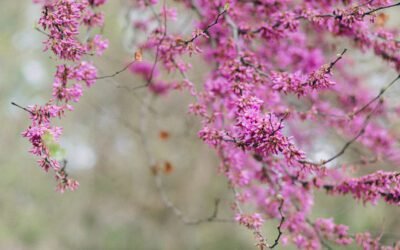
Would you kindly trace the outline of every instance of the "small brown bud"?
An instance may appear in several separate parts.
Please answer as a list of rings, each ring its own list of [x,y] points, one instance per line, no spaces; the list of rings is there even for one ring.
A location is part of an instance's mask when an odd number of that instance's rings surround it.
[[[380,13],[376,18],[376,25],[379,27],[383,27],[387,22],[389,18],[389,16],[388,15],[384,13]]]
[[[174,168],[170,162],[166,161],[164,165],[164,166],[163,170],[165,174],[169,174],[173,172]]]
[[[143,60],[142,51],[142,49],[140,49],[135,52],[134,57],[135,61],[140,62]]]
[[[170,134],[166,131],[162,130],[161,132],[160,130],[159,137],[161,140],[168,140],[170,136]]]

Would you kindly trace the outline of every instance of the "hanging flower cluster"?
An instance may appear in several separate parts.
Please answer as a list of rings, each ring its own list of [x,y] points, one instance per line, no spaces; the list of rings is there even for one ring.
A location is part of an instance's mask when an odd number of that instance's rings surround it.
[[[32,145],[30,152],[39,157],[38,163],[46,172],[50,170],[54,171],[57,184],[57,190],[63,193],[66,189],[75,190],[79,185],[77,181],[70,178],[67,173],[65,163],[63,165],[63,150],[57,142],[63,130],[59,127],[52,125],[52,119],[63,117],[66,111],[70,111],[74,108],[69,104],[71,101],[78,102],[83,93],[83,84],[89,87],[95,83],[97,75],[97,70],[90,62],[82,61],[83,57],[92,53],[101,55],[108,46],[108,42],[97,34],[82,43],[79,36],[80,31],[84,26],[88,29],[103,25],[104,20],[103,13],[97,10],[97,7],[105,3],[105,1],[73,0],[55,0],[37,1],[34,2],[42,4],[42,15],[39,21],[39,25],[38,29],[48,37],[44,42],[44,49],[52,51],[57,60],[65,62],[58,65],[53,84],[53,97],[44,105],[29,106],[26,110],[30,115],[31,123],[27,130],[21,134],[28,139]]]

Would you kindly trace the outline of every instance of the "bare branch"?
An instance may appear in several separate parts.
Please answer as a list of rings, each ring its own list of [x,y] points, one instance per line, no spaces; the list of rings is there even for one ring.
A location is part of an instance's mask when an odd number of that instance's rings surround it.
[[[30,110],[24,107],[23,107],[20,105],[14,102],[11,102],[11,104],[29,113],[32,115],[33,115],[33,112]]]
[[[400,6],[400,2],[398,2],[398,3],[390,5],[379,7],[370,11],[367,12],[363,14],[363,17],[367,15],[373,14],[375,12],[386,9],[398,6]]]
[[[330,73],[332,69],[336,64],[337,63],[339,62],[347,51],[346,47],[339,55],[338,53],[338,56],[334,61],[330,63],[329,67],[327,69],[327,73]]]
[[[218,199],[215,200],[215,201],[213,213],[210,216],[203,219],[191,220],[187,220],[185,223],[185,224],[190,225],[198,225],[207,222],[228,222],[226,223],[234,222],[234,220],[225,219],[217,218],[218,216],[220,200]]]
[[[391,87],[400,79],[400,73],[395,79],[391,81],[388,85],[381,89],[377,96],[376,96],[372,99],[369,102],[359,109],[358,110],[351,113],[350,116],[353,117],[360,113],[366,109],[373,103],[376,101]]]
[[[127,70],[130,66],[136,62],[136,60],[133,60],[121,69],[113,73],[113,74],[101,76],[91,79],[82,79],[85,80],[99,80],[103,79],[112,78],[122,73]]]
[[[346,47],[341,53],[337,55],[337,57],[334,61],[330,62],[325,71],[327,73],[331,73],[332,70],[335,65],[342,59],[344,55],[348,50]],[[256,70],[257,73],[262,76],[269,79],[270,77],[270,75],[260,70],[260,68],[253,64],[244,60],[245,59],[241,57],[240,59],[243,65],[248,66]]]
[[[365,129],[369,123],[370,120],[373,114],[379,106],[380,103],[378,103],[372,111],[368,114],[364,120],[363,124],[360,130],[359,131],[352,139],[345,143],[341,150],[333,156],[326,160],[324,160],[320,163],[316,163],[307,161],[298,161],[303,164],[308,164],[316,166],[323,165],[324,165],[334,160],[344,154],[349,147],[359,138],[365,133]]]
[[[187,44],[194,42],[197,38],[201,36],[201,33],[207,34],[210,29],[211,28],[217,24],[221,16],[223,16],[226,12],[227,14],[227,9],[223,9],[223,11],[218,13],[218,14],[215,20],[210,24],[203,30],[201,32],[197,32],[191,39],[184,41],[185,45],[189,45]]]
[[[146,87],[150,85],[153,79],[155,70],[159,60],[160,52],[160,48],[167,35],[167,18],[165,10],[163,15],[164,19],[163,18],[163,23],[159,19],[157,15],[157,14],[151,4],[150,7],[150,8],[156,17],[160,24],[160,28],[163,25],[164,27],[162,28],[163,30],[162,36],[158,44],[157,45],[155,58],[154,60],[150,74],[150,75],[147,80],[146,84],[145,84],[132,88],[132,90],[134,90]],[[164,1],[163,6],[164,10],[166,7],[166,5],[165,0]]]
[[[229,220],[217,218],[220,204],[219,200],[215,200],[215,206],[213,212],[209,217],[202,219],[192,220],[187,218],[184,214],[171,200],[166,193],[163,183],[162,177],[156,172],[154,176],[156,187],[160,195],[161,199],[165,206],[173,212],[184,224],[193,225],[197,225],[206,222],[233,222],[233,220]],[[141,121],[139,131],[139,133],[150,171],[155,164],[155,160],[153,156],[150,151],[150,148],[148,144],[148,138],[146,138],[147,122],[147,110],[150,105],[152,98],[148,93],[144,100],[144,104],[141,109]],[[159,59],[160,47],[167,34],[166,14],[164,12],[164,28],[163,35],[157,47],[156,56],[153,65],[152,71],[150,76],[146,84],[141,86],[135,87],[135,89],[148,86],[151,82],[154,72],[154,71]],[[181,72],[183,75],[185,78],[185,74]],[[164,9],[165,7],[165,0],[164,2]]]
[[[278,235],[275,240],[273,245],[269,246],[270,249],[272,249],[276,247],[279,243],[280,238],[282,235],[283,234],[281,229],[283,224],[285,220],[285,216],[284,216],[282,211],[284,202],[284,200],[282,197],[280,205],[278,209],[278,210],[280,214],[281,218],[279,225],[277,227]]]

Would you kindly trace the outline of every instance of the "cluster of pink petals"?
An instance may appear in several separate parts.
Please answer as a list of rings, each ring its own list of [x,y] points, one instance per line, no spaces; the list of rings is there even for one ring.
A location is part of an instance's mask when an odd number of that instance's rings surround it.
[[[367,4],[361,4],[356,8],[334,9],[331,15],[322,15],[314,10],[309,10],[305,16],[321,30],[327,30],[337,36],[344,36],[356,41],[357,46],[364,50],[368,49],[372,49],[376,54],[389,62],[398,70],[400,69],[400,54],[398,49],[400,44],[395,41],[392,36],[393,33],[380,29],[373,31],[368,27],[368,22],[376,22],[375,17],[368,14],[370,10],[378,7],[385,6],[393,3],[393,1],[371,1]],[[335,18],[330,18],[332,16]]]
[[[349,234],[348,233],[348,226],[342,225],[338,225],[334,224],[334,222],[332,218],[326,219],[320,218],[315,221],[315,227],[317,231],[318,229],[319,234],[328,239],[332,241],[334,241],[341,245],[347,245],[351,244],[353,240]]]
[[[238,223],[247,227],[247,228],[252,229],[259,230],[263,224],[264,222],[261,215],[257,213],[255,213],[253,214],[248,215],[244,214],[237,214],[235,218],[235,219]]]
[[[62,132],[62,128],[51,125],[51,119],[56,117],[61,118],[63,115],[65,110],[70,109],[70,105],[58,106],[54,104],[50,102],[43,106],[38,106],[38,105],[27,107],[30,113],[31,125],[21,134],[28,139],[32,146],[30,152],[34,155],[39,157],[38,164],[43,170],[47,172],[51,169],[55,172],[55,177],[59,187],[63,186],[63,189],[75,190],[80,185],[74,180],[69,178],[60,164],[56,159],[52,159],[48,146],[44,140],[44,135],[49,134],[56,141],[58,140]]]
[[[355,235],[355,239],[358,245],[362,247],[363,249],[368,250],[373,250],[377,249],[382,250],[396,250],[400,248],[400,242],[398,242],[394,244],[391,246],[382,246],[379,241],[381,237],[375,237],[377,238],[372,237],[370,233],[366,232],[368,233],[358,233]]]
[[[301,96],[311,92],[313,90],[318,90],[330,88],[334,85],[334,82],[330,79],[331,77],[326,65],[322,65],[318,70],[315,70],[308,75],[304,75],[299,72],[296,72],[292,74],[289,74],[285,72],[271,72],[271,80],[273,84],[273,89],[285,93],[293,93],[297,95],[297,96]]]
[[[350,194],[354,196],[354,198],[362,200],[364,202],[369,202],[376,203],[379,198],[384,199],[387,203],[399,206],[400,204],[400,173],[394,172],[388,172],[378,171],[374,173],[360,178],[349,179],[338,185],[329,190],[334,193],[343,194]]]
[[[74,1],[76,0],[59,0],[55,1],[46,1],[43,5],[42,17],[39,20],[39,24],[43,29],[43,31],[48,32],[48,39],[44,42],[45,46],[45,50],[51,49],[57,57],[63,60],[77,61],[81,59],[83,55],[87,54],[89,51],[87,47],[79,40],[79,29],[83,23],[89,27],[102,26],[104,21],[103,13],[99,12],[94,13],[89,7],[89,2],[86,0]],[[92,1],[91,6],[97,6],[103,3],[105,1]],[[100,48],[106,46],[102,40]],[[100,37],[97,38],[97,44],[99,44]],[[95,49],[99,46],[93,46]]]
[[[64,166],[56,159],[54,159],[50,153],[49,145],[46,145],[45,136],[50,136],[56,143],[62,132],[62,128],[52,125],[52,119],[57,118],[63,118],[65,111],[71,111],[73,107],[68,104],[69,101],[78,102],[83,93],[83,84],[89,87],[95,83],[97,75],[97,69],[90,63],[80,59],[93,50],[97,55],[101,55],[108,46],[108,42],[99,35],[96,35],[88,40],[86,44],[79,40],[79,33],[81,28],[86,27],[90,28],[103,25],[104,18],[102,12],[97,12],[94,8],[104,4],[106,0],[46,0],[42,1],[36,0],[34,2],[42,5],[42,15],[39,20],[39,24],[43,30],[47,34],[47,38],[44,42],[46,50],[51,49],[57,59],[72,62],[58,65],[53,84],[53,98],[46,104],[41,106],[39,105],[29,106],[27,110],[30,115],[31,125],[21,134],[28,139],[32,146],[30,152],[39,157],[38,163],[41,168],[47,172],[51,169],[55,174],[54,176],[57,182],[57,191],[62,192],[66,190],[74,190],[78,188],[79,183],[69,177]]]
[[[91,64],[87,62],[83,61],[78,65],[74,66],[60,65],[57,66],[57,71],[55,75],[53,86],[53,96],[56,100],[65,102],[66,103],[70,101],[78,102],[83,93],[82,85],[77,82],[84,82],[88,88],[89,87],[92,86],[96,80],[97,74],[97,69]],[[70,86],[69,85],[70,82],[76,82]]]
[[[101,56],[107,48],[108,48],[109,44],[108,40],[104,39],[103,38],[103,37],[97,34],[88,42],[88,50],[91,51],[95,51],[96,55]]]
[[[203,141],[215,149],[220,159],[220,170],[238,192],[236,202],[257,207],[259,214],[238,213],[235,220],[252,230],[259,229],[263,222],[262,218],[281,218],[277,196],[282,196],[285,201],[281,211],[286,217],[281,229],[285,231],[284,239],[293,243],[300,249],[322,249],[322,239],[341,245],[355,243],[365,247],[368,240],[354,240],[347,226],[334,224],[333,219],[319,219],[312,221],[308,218],[313,206],[313,188],[324,188],[329,190],[328,194],[350,194],[361,201],[374,203],[380,198],[393,205],[398,205],[398,174],[378,172],[361,178],[352,178],[347,172],[326,168],[323,161],[309,162],[306,154],[329,133],[334,132],[349,140],[360,134],[355,140],[362,146],[374,153],[377,158],[384,157],[393,164],[400,164],[399,151],[395,136],[380,119],[386,119],[388,114],[387,105],[381,101],[361,108],[377,95],[362,84],[365,78],[352,75],[353,62],[347,54],[337,55],[351,42],[352,50],[371,51],[395,69],[400,70],[400,43],[396,41],[399,31],[395,29],[387,29],[377,23],[377,14],[394,2],[387,0],[365,1],[324,1],[310,0],[298,2],[288,1],[227,1],[194,1],[184,0],[185,7],[195,9],[200,18],[190,35],[183,36],[174,30],[166,30],[162,24],[151,31],[152,24],[157,24],[157,18],[153,17],[136,22],[132,28],[151,33],[147,41],[139,46],[145,51],[157,54],[159,64],[142,63],[132,66],[131,71],[149,81],[151,75],[158,77],[162,69],[171,72],[178,72],[185,77],[182,86],[196,99],[189,107],[189,112],[201,118],[202,126],[198,134]],[[197,60],[201,55],[210,69],[205,75],[203,84],[195,85],[185,78],[191,67],[184,60],[185,56],[192,56]],[[161,8],[158,16],[173,22],[176,16],[167,9]],[[165,85],[158,86],[153,78],[149,85],[151,91],[165,89]],[[147,8],[145,1],[137,1],[137,8]]]
[[[101,12],[93,12],[93,11],[89,9],[85,14],[83,17],[83,23],[88,26],[91,27],[96,27],[96,26],[100,27],[104,25],[104,14]]]
[[[378,23],[377,13],[394,2],[389,0],[361,1],[325,1],[309,0],[300,2],[285,0],[246,1],[232,0],[228,1],[182,0],[186,8],[195,10],[200,17],[190,35],[183,36],[162,22],[174,21],[179,13],[165,6],[157,10],[157,1],[137,0],[135,7],[141,10],[151,7],[154,14],[134,23],[131,27],[150,34],[147,40],[139,46],[143,51],[155,54],[156,62],[138,62],[130,66],[130,71],[141,76],[149,90],[158,96],[174,89],[186,89],[195,100],[189,107],[190,113],[200,117],[202,126],[198,134],[203,141],[214,148],[220,159],[220,171],[237,191],[236,206],[255,207],[259,213],[237,212],[236,221],[254,231],[260,230],[266,218],[277,219],[286,218],[280,228],[284,233],[284,242],[289,241],[301,249],[320,249],[325,240],[341,245],[355,243],[366,249],[391,249],[380,246],[379,240],[366,233],[350,236],[348,226],[335,224],[333,219],[309,219],[314,199],[313,188],[324,188],[331,194],[341,195],[350,194],[357,200],[374,203],[380,198],[392,205],[400,206],[399,173],[378,171],[360,178],[353,178],[345,171],[326,168],[324,158],[319,162],[309,162],[307,154],[317,143],[326,143],[324,135],[334,132],[351,141],[356,141],[379,158],[383,157],[393,164],[400,163],[396,137],[382,120],[386,119],[389,111],[385,102],[373,102],[365,107],[377,95],[362,84],[365,78],[352,75],[353,61],[342,54],[334,61],[333,55],[341,52],[342,41],[363,52],[371,51],[395,69],[400,70],[400,43],[395,39],[400,32],[396,28],[391,30]],[[70,179],[58,162],[48,157],[48,150],[42,140],[44,133],[49,133],[57,140],[62,130],[51,125],[51,119],[62,116],[70,101],[76,102],[82,97],[83,85],[92,86],[98,76],[95,67],[81,58],[92,53],[101,55],[109,43],[98,34],[84,43],[79,40],[79,31],[83,26],[96,27],[104,25],[104,15],[95,9],[105,0],[35,0],[43,5],[43,13],[39,23],[48,36],[45,42],[46,49],[52,50],[58,59],[74,62],[58,66],[53,86],[53,98],[64,106],[51,104],[30,108],[32,124],[24,133],[33,146],[31,152],[40,157],[39,164],[44,170],[55,169],[59,191],[76,188],[78,184]],[[201,86],[196,86],[186,78],[192,66],[185,60],[187,56],[203,59],[209,68]],[[181,85],[161,79],[159,72],[163,71],[179,73],[185,79]],[[334,166],[337,161],[328,161]]]

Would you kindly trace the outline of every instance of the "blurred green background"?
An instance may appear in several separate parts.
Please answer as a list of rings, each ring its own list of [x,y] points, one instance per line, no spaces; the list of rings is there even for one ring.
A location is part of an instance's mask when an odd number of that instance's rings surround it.
[[[33,28],[40,15],[40,8],[32,4],[30,0],[1,0],[0,5],[0,105],[0,249],[235,249],[254,249],[253,235],[246,228],[230,223],[209,223],[193,226],[184,225],[162,202],[154,183],[154,178],[149,170],[138,132],[143,116],[141,112],[146,90],[130,91],[130,87],[140,85],[141,81],[128,72],[123,73],[112,79],[99,81],[90,91],[85,92],[81,102],[61,122],[64,132],[61,144],[67,149],[68,168],[72,176],[80,181],[81,186],[78,191],[60,195],[54,191],[55,181],[37,166],[33,157],[27,153],[30,145],[19,135],[29,124],[26,113],[9,104],[13,101],[24,106],[36,103],[43,103],[50,98],[55,62],[48,53],[43,53],[41,41],[45,38]],[[175,92],[166,97],[153,100],[151,111],[146,113],[147,127],[146,139],[149,143],[154,158],[158,164],[171,163],[174,169],[170,174],[163,176],[165,191],[179,208],[190,218],[205,218],[213,212],[215,198],[222,199],[218,215],[222,218],[231,218],[232,193],[228,189],[225,178],[217,174],[217,162],[214,152],[207,148],[196,136],[200,122],[186,114],[190,98]],[[398,209],[380,203],[376,206],[364,206],[348,197],[326,197],[322,193],[317,195],[315,209],[312,216],[334,217],[336,222],[350,225],[350,232],[370,231],[376,235],[384,232],[383,241],[389,244],[400,238],[400,214]],[[127,27],[128,1],[111,1],[105,8],[107,14],[104,35],[110,39],[110,48],[102,59],[95,59],[101,74],[113,73],[131,60],[134,49],[129,46],[132,36]],[[264,231],[271,242],[275,237],[277,221],[268,221]],[[194,82],[200,82],[203,66],[193,68],[191,76]],[[166,130],[170,135],[169,140],[161,140],[158,134]],[[132,18],[147,14],[133,11]],[[280,244],[276,249],[292,249]],[[368,58],[364,58],[364,66],[371,63]],[[184,22],[193,17],[186,13]],[[377,72],[383,72],[385,67],[381,67]],[[179,79],[179,74],[171,76]],[[190,33],[190,27],[184,31]]]

